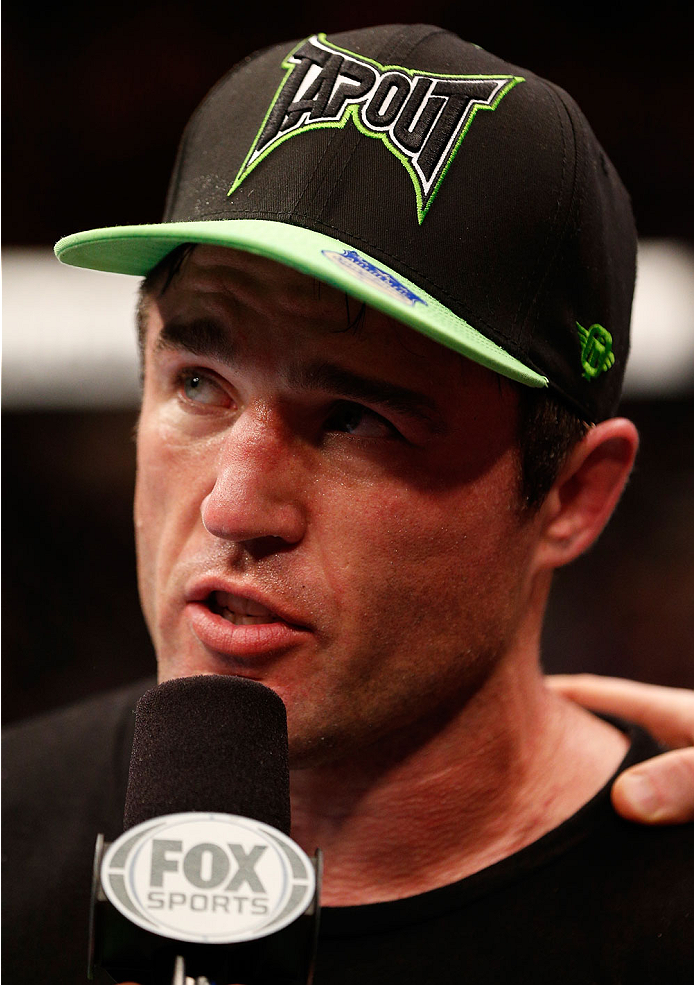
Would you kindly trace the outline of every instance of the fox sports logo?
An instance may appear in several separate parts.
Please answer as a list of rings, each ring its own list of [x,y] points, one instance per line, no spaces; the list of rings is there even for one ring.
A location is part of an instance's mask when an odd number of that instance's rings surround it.
[[[309,907],[315,895],[315,872],[309,857],[282,832],[255,820],[229,814],[188,812],[156,818],[131,828],[107,848],[101,867],[101,885],[108,899],[130,921],[154,933],[177,940],[206,943],[230,943],[256,939],[274,933],[295,920]]]

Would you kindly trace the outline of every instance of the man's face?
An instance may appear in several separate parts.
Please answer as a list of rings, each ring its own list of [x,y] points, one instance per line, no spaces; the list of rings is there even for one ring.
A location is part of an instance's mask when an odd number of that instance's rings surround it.
[[[400,734],[456,710],[511,647],[527,600],[533,529],[518,510],[515,396],[495,375],[372,309],[350,329],[360,307],[341,293],[276,263],[228,249],[197,247],[164,292],[155,291],[149,303],[135,511],[142,604],[157,653],[161,680],[203,673],[234,674],[256,679],[279,692],[287,707],[294,763],[306,764]]]

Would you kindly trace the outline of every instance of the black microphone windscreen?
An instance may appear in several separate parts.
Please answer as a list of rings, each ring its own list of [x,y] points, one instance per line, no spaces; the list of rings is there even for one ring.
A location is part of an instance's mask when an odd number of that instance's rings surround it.
[[[157,816],[188,811],[231,813],[258,820],[290,834],[289,780],[286,713],[283,702],[275,692],[257,682],[233,676],[205,675],[167,681],[147,691],[138,702],[124,818],[125,829]]]

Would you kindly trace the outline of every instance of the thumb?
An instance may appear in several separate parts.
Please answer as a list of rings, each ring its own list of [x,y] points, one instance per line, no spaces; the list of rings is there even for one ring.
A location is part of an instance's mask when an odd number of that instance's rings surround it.
[[[615,782],[612,789],[612,801],[616,810],[628,820],[656,825],[694,821],[694,748],[674,750],[634,766],[622,773]]]

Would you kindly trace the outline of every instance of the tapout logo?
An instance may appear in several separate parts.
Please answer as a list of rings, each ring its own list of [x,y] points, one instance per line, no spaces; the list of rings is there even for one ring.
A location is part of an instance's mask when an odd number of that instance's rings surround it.
[[[510,75],[448,75],[422,72],[402,66],[384,65],[331,44],[322,33],[300,43],[281,63],[286,73],[249,152],[228,194],[233,192],[262,159],[289,137],[321,127],[343,128],[350,119],[363,135],[380,139],[405,167],[415,186],[418,219],[421,223],[478,110],[494,110],[505,95],[524,78]]]
[[[293,841],[272,827],[250,819],[224,814],[182,813],[154,819],[129,830],[108,848],[101,867],[101,884],[108,898],[129,920],[157,934],[179,940],[212,943],[229,943],[263,937],[288,925],[309,907],[315,892],[315,874],[311,861]]]

